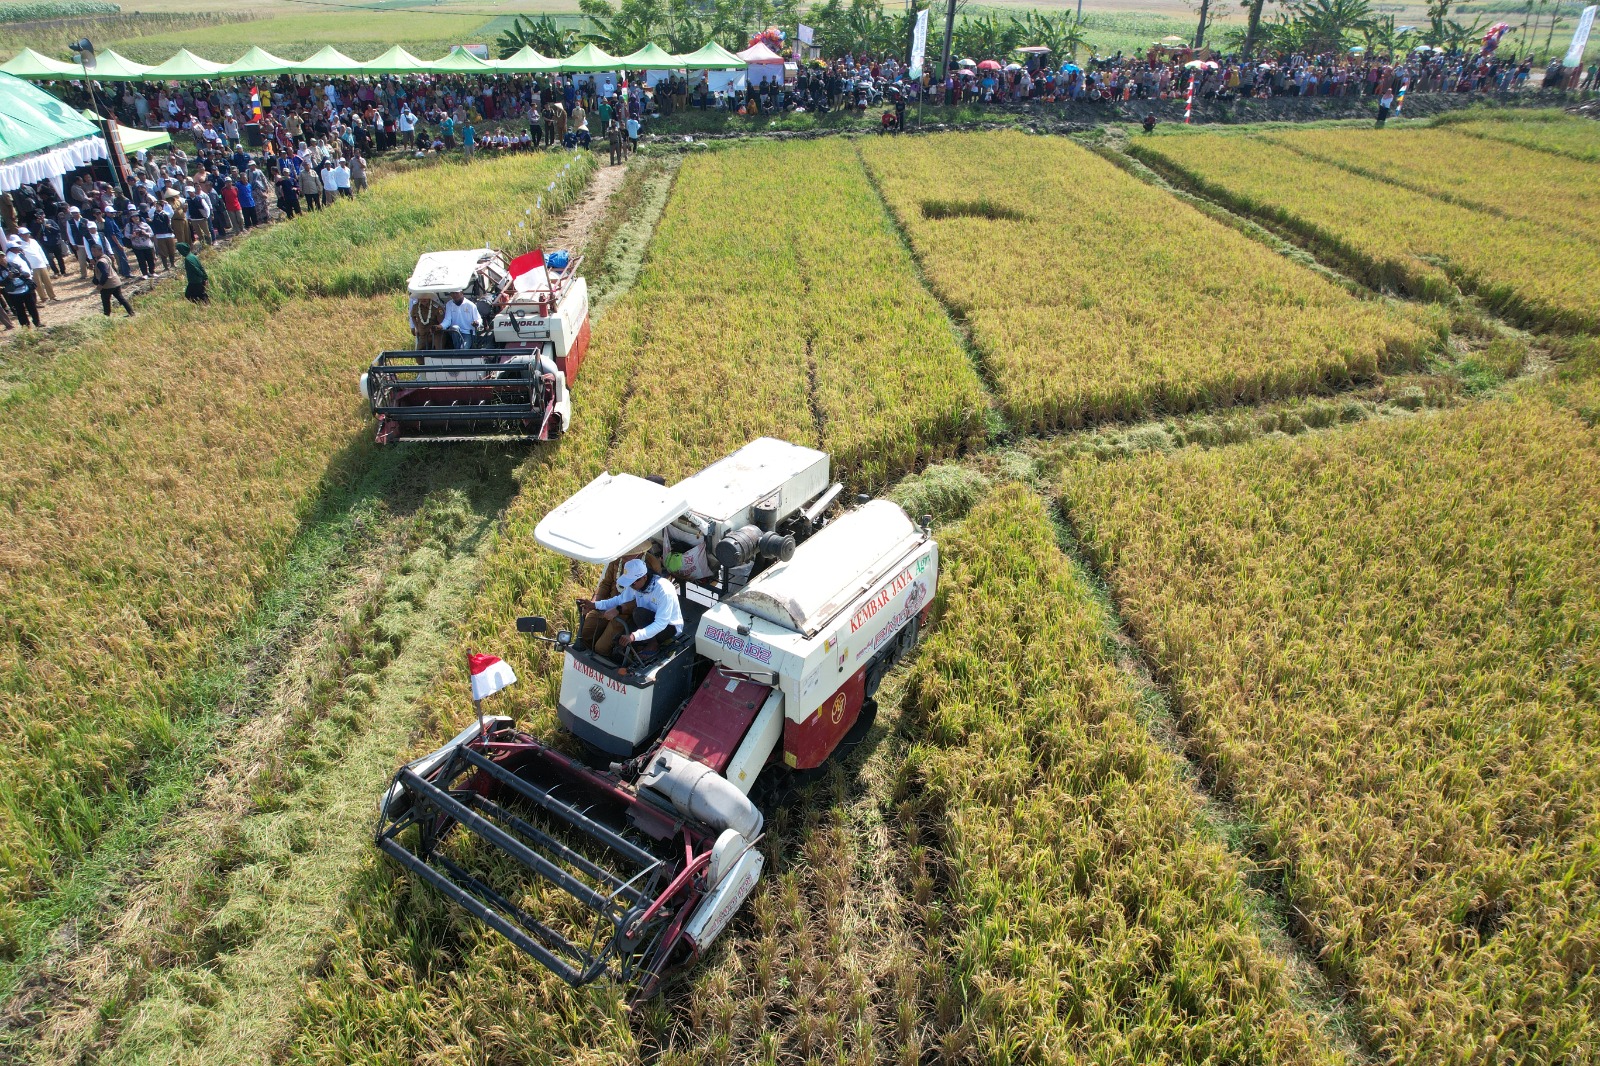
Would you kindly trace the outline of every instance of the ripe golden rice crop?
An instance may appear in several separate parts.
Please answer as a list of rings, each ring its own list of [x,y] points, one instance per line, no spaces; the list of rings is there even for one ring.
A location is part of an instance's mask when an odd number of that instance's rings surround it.
[[[1172,687],[1194,754],[1257,827],[1254,842],[1283,867],[1285,894],[1305,923],[1299,931],[1329,977],[1352,988],[1368,1043],[1395,1062],[1590,1062],[1600,1041],[1598,945],[1600,941],[1600,736],[1595,727],[1600,689],[1600,445],[1592,426],[1534,396],[1347,430],[1332,436],[1068,468],[1064,501],[1143,646]]]
[[[1453,282],[1478,295],[1498,311],[1540,325],[1576,331],[1600,327],[1600,246],[1593,240],[1520,219],[1501,218],[1321,163],[1259,138],[1225,134],[1204,134],[1138,140],[1129,146],[1136,156],[1178,171],[1205,192],[1233,206],[1280,223],[1334,254],[1372,285],[1393,286],[1430,299],[1450,299]]]
[[[1527,220],[1558,232],[1578,231],[1592,238],[1600,237],[1600,174],[1593,165],[1507,144],[1488,146],[1448,127],[1380,131],[1352,127],[1276,131],[1263,138],[1343,169],[1488,214]]]
[[[372,344],[404,338],[403,307],[390,297],[330,301],[320,306],[318,327],[279,332],[275,316],[254,308],[203,308],[172,299],[144,307],[141,316],[68,358],[82,378],[69,388],[10,404],[0,442],[0,588],[4,625],[0,633],[0,746],[0,894],[14,900],[85,849],[100,829],[101,801],[127,789],[127,776],[143,756],[162,749],[184,701],[184,670],[205,662],[215,639],[255,601],[322,486],[345,475],[362,450],[335,458],[361,434],[360,405],[351,382]]]
[[[1130,417],[1309,391],[1411,362],[1431,343],[1428,333],[1393,310],[1355,299],[1348,292],[1070,142],[1009,134],[965,134],[862,143],[861,151],[910,239],[935,291],[969,326],[1008,415],[1018,424],[1040,431],[1075,427],[1087,420]]]
[[[691,159],[684,164],[635,294],[645,334],[632,357],[649,371],[635,379],[618,452],[622,466],[678,478],[762,433],[816,445],[830,451],[840,472],[860,486],[873,486],[930,459],[941,458],[982,437],[984,400],[977,375],[937,302],[925,291],[852,149],[839,141],[754,146]]]
[[[1481,117],[1479,111],[1441,116],[1438,121],[1453,130],[1477,138],[1522,146],[1549,154],[1565,156],[1592,163],[1600,162],[1600,129],[1594,119],[1576,116],[1554,109],[1504,111]]]
[[[912,672],[908,699],[919,741],[908,761],[932,804],[948,867],[946,943],[929,945],[925,966],[948,969],[975,1062],[1055,1062],[1069,1047],[1093,1048],[1096,1062],[1166,1061],[1325,1063],[1342,1061],[1295,1007],[1283,964],[1262,947],[1236,860],[1222,843],[1197,830],[1198,805],[1140,719],[1140,693],[1106,648],[1106,614],[1082,575],[1060,551],[1042,500],[1019,485],[1000,488],[943,539],[937,627],[928,633]]]
[[[354,387],[356,375],[377,350],[409,344],[403,298],[308,298],[278,313],[249,301],[197,306],[169,296],[145,302],[138,318],[63,356],[46,384],[9,397],[0,447],[0,704],[0,946],[15,903],[49,884],[96,840],[109,805],[130,792],[141,761],[170,747],[178,719],[196,703],[195,673],[212,662],[225,636],[271,585],[275,569],[319,496],[370,461],[369,426]],[[313,217],[282,223],[209,261],[212,276],[227,275],[238,259],[263,263],[261,247],[288,251]],[[399,285],[426,244],[404,244],[398,230],[376,253],[400,263]],[[354,210],[396,207],[382,178]],[[558,186],[556,206],[575,190],[570,181]],[[526,232],[541,233],[548,217],[534,216]],[[261,277],[252,267],[234,275]]]
[[[369,295],[403,289],[421,251],[491,246],[513,256],[531,248],[544,228],[545,216],[564,207],[585,187],[595,168],[593,154],[581,152],[483,158],[471,167],[450,162],[414,167],[374,182],[368,192],[353,198],[339,198],[325,210],[305,213],[293,223],[254,232],[210,271],[215,294],[226,298],[274,303],[310,295]]]

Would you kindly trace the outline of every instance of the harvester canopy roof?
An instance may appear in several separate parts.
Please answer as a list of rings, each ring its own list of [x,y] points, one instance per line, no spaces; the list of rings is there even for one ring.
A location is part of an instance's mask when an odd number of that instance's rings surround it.
[[[219,77],[232,77],[256,75],[274,75],[296,69],[297,65],[294,61],[284,59],[268,52],[258,46],[253,46],[238,59],[224,66],[217,73]]]
[[[655,537],[689,509],[683,483],[669,488],[633,475],[603,473],[547,515],[536,525],[535,540],[542,546],[571,559],[601,565],[627,554],[636,546]]]
[[[607,72],[621,69],[621,62],[615,57],[610,55],[591,43],[586,45],[571,56],[562,61],[560,68],[563,72]]]
[[[670,70],[683,68],[682,58],[669,53],[654,43],[649,42],[635,52],[616,58],[620,68],[630,70]]]
[[[186,49],[181,49],[163,63],[149,69],[147,77],[151,79],[186,81],[214,78],[225,69],[225,65],[198,56]]]
[[[171,135],[163,130],[146,130],[131,126],[118,125],[118,133],[124,152],[128,154],[165,144],[171,143]],[[92,112],[85,110],[80,112],[86,120],[98,124],[98,117]]]
[[[680,67],[692,70],[733,69],[743,70],[746,66],[746,62],[730,51],[713,41],[694,52],[675,57]]]
[[[503,256],[492,249],[478,249],[438,251],[425,253],[420,257],[408,282],[408,289],[412,294],[429,293],[444,295],[457,291],[467,291],[481,267],[497,267],[502,278],[509,272]]]
[[[539,73],[560,71],[562,61],[539,54],[531,45],[525,45],[512,55],[493,64],[499,70],[510,73]]]
[[[40,80],[56,80],[68,78],[80,78],[84,75],[78,63],[69,63],[50,58],[30,48],[25,48],[15,56],[0,66],[0,71],[21,78]]]
[[[874,500],[833,520],[798,549],[790,561],[773,565],[727,601],[730,605],[797,633],[814,634],[875,584],[922,539],[922,533],[896,504],[885,500]]]
[[[338,76],[355,76],[367,72],[364,65],[341,53],[331,46],[325,46],[307,59],[295,65],[293,69],[299,73]]]

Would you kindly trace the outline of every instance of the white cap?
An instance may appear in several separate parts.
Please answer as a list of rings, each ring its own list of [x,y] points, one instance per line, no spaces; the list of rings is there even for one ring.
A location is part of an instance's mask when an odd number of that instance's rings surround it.
[[[624,565],[618,582],[622,585],[628,586],[646,576],[648,572],[646,564],[640,559],[629,559]]]

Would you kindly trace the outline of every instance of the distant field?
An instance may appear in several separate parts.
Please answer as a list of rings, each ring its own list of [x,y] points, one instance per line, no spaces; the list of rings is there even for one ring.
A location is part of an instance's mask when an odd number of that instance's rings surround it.
[[[358,60],[373,59],[396,42],[426,58],[436,58],[455,44],[492,42],[476,31],[486,22],[481,15],[424,15],[398,12],[288,14],[255,20],[247,26],[207,26],[138,38],[134,41],[112,41],[109,45],[138,62],[160,61],[183,46],[208,59],[223,61],[235,59],[252,44],[288,59],[302,59],[329,44]]]

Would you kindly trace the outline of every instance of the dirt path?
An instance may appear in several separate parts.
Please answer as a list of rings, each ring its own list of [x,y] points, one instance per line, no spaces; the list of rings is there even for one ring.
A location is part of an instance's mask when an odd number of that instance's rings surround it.
[[[625,165],[604,165],[597,170],[585,196],[568,209],[545,240],[545,247],[552,249],[582,250],[588,242],[591,234],[603,218],[614,195],[622,185],[629,168]],[[597,268],[599,264],[591,264],[591,269]]]

